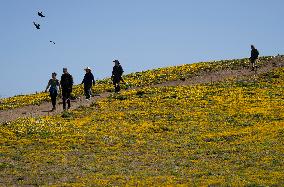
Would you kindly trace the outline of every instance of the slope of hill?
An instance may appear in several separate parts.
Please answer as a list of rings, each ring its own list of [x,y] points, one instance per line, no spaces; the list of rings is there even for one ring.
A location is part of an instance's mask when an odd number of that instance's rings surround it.
[[[15,121],[1,124],[0,129],[0,143],[1,147],[0,158],[0,185],[43,185],[76,186],[88,185],[103,186],[122,186],[127,185],[134,186],[164,186],[168,185],[225,186],[284,186],[283,162],[284,104],[284,67],[263,73],[256,77],[248,77],[241,79],[234,77],[226,81],[207,84],[171,86],[162,85],[154,87],[147,86],[123,92],[119,95],[111,94],[107,97],[98,99],[89,107],[81,107],[69,113],[64,113],[60,115],[19,119]],[[148,74],[154,76],[147,85],[174,80],[189,76],[176,67],[172,67],[172,73],[178,75],[173,78],[166,73],[161,81],[153,72]],[[220,65],[214,72],[225,66],[220,61]],[[142,76],[134,74],[128,77],[136,76],[135,80]],[[136,81],[135,86],[143,85]]]
[[[230,60],[226,60],[214,62],[191,64],[179,66],[163,68],[134,73],[127,75],[123,78],[129,83],[126,85],[122,85],[123,89],[133,89],[145,86],[194,85],[197,84],[211,83],[221,81],[230,78],[234,78],[241,80],[267,72],[284,65],[284,60],[283,56],[278,56],[276,57],[262,57],[260,60],[257,72],[250,71],[248,67],[249,59]],[[0,123],[14,120],[20,117],[35,117],[58,114],[58,113],[62,112],[62,106],[59,106],[56,111],[50,111],[49,97],[47,93],[40,93],[36,94],[16,96],[0,101]],[[81,106],[88,106],[97,99],[107,97],[113,90],[113,88],[109,78],[104,80],[100,80],[93,88],[93,92],[97,95],[89,101],[85,101],[81,96],[83,93],[82,86],[79,85],[75,87],[74,91],[72,109],[75,109]]]
[[[155,84],[159,84],[164,82],[178,80],[192,77],[198,74],[205,72],[211,72],[223,69],[237,69],[244,68],[249,66],[249,59],[236,59],[232,60],[228,60],[209,62],[203,62],[192,64],[187,64],[183,65],[157,69],[134,73],[124,76],[124,78],[128,83],[127,87],[138,87],[147,86]],[[46,101],[50,101],[48,93],[36,93],[38,94],[25,95],[21,95],[8,98],[2,99],[0,103],[0,111],[4,110],[17,108],[29,105],[38,105]],[[97,94],[104,92],[109,92],[113,90],[113,87],[110,79],[106,79],[97,81],[97,85],[93,87],[93,92]],[[271,64],[274,60],[282,59],[282,55],[278,57],[261,57],[258,63],[260,67],[266,64]],[[73,96],[75,98],[83,94],[83,88],[80,84],[74,87]]]

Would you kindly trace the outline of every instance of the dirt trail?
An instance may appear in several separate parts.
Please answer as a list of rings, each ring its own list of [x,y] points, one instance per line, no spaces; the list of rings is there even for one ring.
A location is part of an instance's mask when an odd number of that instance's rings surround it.
[[[284,58],[282,57],[273,60],[277,60],[276,65],[272,65],[272,62],[265,65],[257,70],[257,72],[253,72],[246,68],[242,68],[237,70],[226,70],[228,69],[212,72],[204,72],[189,79],[184,80],[170,81],[156,85],[152,85],[152,87],[172,86],[183,85],[194,85],[199,84],[219,82],[231,78],[236,78],[240,80],[244,79],[251,76],[255,76],[263,73],[268,72],[278,67],[284,67]],[[32,105],[14,109],[8,110],[0,111],[0,123],[16,120],[17,118],[32,117],[46,116],[58,114],[63,111],[62,104],[57,105],[57,109],[52,112],[50,111],[51,107],[51,102],[45,102],[40,105]],[[87,102],[84,97],[82,97],[76,100],[72,101],[71,106],[72,104],[71,110],[75,109],[81,106],[90,106],[95,100],[108,97],[111,94],[107,92],[96,96],[92,98]],[[136,88],[131,88],[134,89]]]
[[[170,81],[156,85],[152,85],[156,87],[167,86],[190,85],[203,84],[207,83],[211,83],[223,81],[230,78],[239,80],[243,80],[248,78],[249,77],[253,77],[270,71],[276,68],[284,66],[284,59],[283,57],[278,59],[276,64],[274,66],[271,61],[270,63],[266,64],[260,68],[258,68],[256,72],[251,70],[247,68],[246,67],[235,70],[231,70],[227,69],[211,72],[203,72],[195,76],[188,79],[181,81],[183,80]]]
[[[0,111],[0,123],[11,121],[12,121],[18,118],[31,117],[47,116],[52,115],[58,114],[64,111],[63,110],[63,109],[61,100],[57,100],[57,108],[55,111],[51,111],[52,106],[50,102],[45,102],[39,105],[31,105],[9,110]],[[103,93],[101,94],[93,97],[88,101],[83,97],[71,101],[71,110],[75,109],[81,106],[90,106],[93,102],[99,98],[103,98],[107,97],[110,93]]]

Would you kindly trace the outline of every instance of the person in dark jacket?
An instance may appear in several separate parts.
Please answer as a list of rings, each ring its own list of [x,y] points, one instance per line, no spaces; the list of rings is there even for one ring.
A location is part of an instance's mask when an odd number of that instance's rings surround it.
[[[90,99],[92,93],[91,91],[92,85],[95,85],[95,80],[90,68],[88,67],[86,68],[85,69],[86,73],[82,82],[83,85],[84,83],[84,90],[87,101],[88,100]]]
[[[253,72],[255,70],[256,66],[256,62],[258,58],[259,54],[258,50],[253,46],[255,45],[251,45],[251,55],[250,59],[252,70]]]
[[[112,77],[113,84],[115,88],[115,92],[118,93],[120,90],[120,81],[124,82],[123,78],[122,80],[122,75],[124,71],[123,70],[122,66],[121,66],[119,61],[117,60],[112,61],[116,64],[114,66],[113,68],[112,75],[111,79]]]
[[[68,109],[70,109],[71,105],[71,103],[70,99],[72,91],[73,83],[73,79],[72,75],[69,74],[67,70],[67,68],[63,68],[63,74],[62,74],[60,83],[62,91],[63,107],[64,110],[66,110],[66,101],[68,105]]]
[[[60,95],[60,85],[59,80],[56,79],[57,74],[54,72],[53,74],[52,72],[52,77],[49,81],[47,86],[45,90],[46,93],[49,87],[49,90],[52,103],[53,108],[52,108],[51,112],[52,111],[56,110],[56,99],[58,95],[59,93]]]

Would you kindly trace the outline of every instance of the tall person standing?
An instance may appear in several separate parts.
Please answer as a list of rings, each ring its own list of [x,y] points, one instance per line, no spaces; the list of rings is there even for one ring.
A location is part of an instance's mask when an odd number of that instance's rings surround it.
[[[86,73],[82,82],[83,85],[84,83],[84,90],[86,98],[86,100],[89,100],[91,96],[92,92],[91,94],[91,89],[94,84],[95,86],[95,80],[93,75],[91,71],[91,68],[87,67],[88,68],[85,68]]]
[[[71,105],[71,101],[70,99],[72,91],[73,83],[73,79],[72,75],[69,74],[67,70],[67,68],[63,68],[63,73],[61,77],[60,83],[62,91],[63,106],[63,110],[66,110],[66,102],[68,105],[68,109],[70,109]]]
[[[256,70],[256,62],[258,58],[259,54],[258,50],[256,49],[254,45],[251,45],[251,55],[250,59],[252,70],[251,68],[252,71]]]
[[[113,84],[115,88],[115,93],[118,93],[120,90],[120,83],[121,81],[124,82],[123,78],[122,80],[122,75],[124,71],[123,70],[122,66],[121,66],[119,61],[117,60],[112,61],[116,64],[114,66],[113,68],[112,75],[111,79],[112,77]]]

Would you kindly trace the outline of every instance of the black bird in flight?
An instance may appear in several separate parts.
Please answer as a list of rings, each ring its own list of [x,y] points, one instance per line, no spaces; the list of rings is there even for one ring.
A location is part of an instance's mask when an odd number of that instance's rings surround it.
[[[33,21],[34,26],[38,29],[40,29],[40,24],[38,24],[34,22]]]
[[[53,41],[51,41],[49,42],[55,44],[55,42]]]
[[[41,13],[43,12],[38,12],[38,16],[42,17],[46,17]]]

